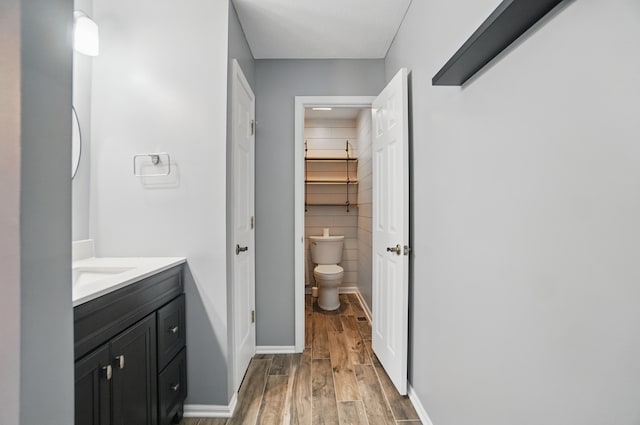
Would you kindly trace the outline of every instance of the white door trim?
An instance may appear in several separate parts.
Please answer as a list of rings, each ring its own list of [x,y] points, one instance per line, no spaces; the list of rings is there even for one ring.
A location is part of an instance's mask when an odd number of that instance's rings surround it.
[[[230,219],[231,225],[231,245],[227,249],[229,250],[227,255],[234,255],[233,250],[238,239],[235,207],[236,199],[236,194],[234,189],[235,181],[235,160],[234,155],[236,139],[235,120],[236,115],[235,110],[238,103],[238,84],[242,85],[253,97],[253,114],[252,119],[255,120],[255,96],[252,89],[245,76],[237,60],[233,58],[232,62],[231,103],[231,111],[232,123],[230,127],[231,143],[231,164],[232,170],[230,174],[231,200],[231,215]],[[238,289],[235,283],[235,257],[230,262],[230,281],[232,282],[231,297],[231,333],[230,337],[231,341],[230,347],[232,355],[232,381],[233,389],[237,392],[246,370],[239,370],[239,355],[237,347],[238,341],[237,333],[239,332],[240,314],[244,313],[248,315],[248,312],[243,312],[240,306],[240,298],[238,294]],[[253,233],[248,244],[250,249],[254,252],[255,246]],[[255,255],[253,259],[254,276],[253,281],[253,288],[252,292],[255,297]],[[256,343],[254,334],[254,348]],[[255,308],[255,300],[252,308]],[[251,165],[255,167],[255,163]]]
[[[339,107],[370,108],[376,96],[295,96],[295,103],[294,168],[294,264],[295,342],[296,353],[304,351],[305,330],[304,321],[305,323],[304,300],[305,294],[304,279],[305,255],[304,250],[305,210],[304,163],[304,122],[305,108],[316,107]]]

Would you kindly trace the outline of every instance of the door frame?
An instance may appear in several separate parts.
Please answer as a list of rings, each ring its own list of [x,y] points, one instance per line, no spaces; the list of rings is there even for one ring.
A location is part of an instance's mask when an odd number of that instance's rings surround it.
[[[371,108],[376,96],[295,96],[294,165],[294,287],[294,306],[295,352],[300,353],[304,351],[305,341],[305,287],[304,283],[305,257],[305,242],[304,244],[305,224],[304,145],[304,123],[305,109],[313,107]]]
[[[235,107],[238,101],[238,84],[248,87],[253,97],[253,119],[255,122],[255,94],[252,87],[247,80],[238,61],[233,58],[231,69],[231,112],[230,139],[231,143],[230,150],[230,159],[231,173],[229,173],[231,193],[230,200],[230,238],[228,247],[231,258],[229,262],[230,274],[228,281],[231,285],[230,295],[231,299],[230,305],[231,309],[231,323],[230,344],[232,363],[232,383],[233,393],[238,391],[244,375],[246,371],[239,371],[238,352],[236,345],[239,319],[240,309],[238,304],[239,300],[235,283],[235,259],[232,252],[235,246],[237,238],[236,231],[235,200],[235,193],[234,189],[235,179],[235,166],[234,148],[236,135],[234,123],[235,117]],[[249,248],[254,249],[253,265],[254,269],[253,292],[255,298],[255,232],[252,237],[253,246]],[[255,160],[255,132],[254,134],[254,162]],[[255,196],[255,179],[254,181],[254,198]],[[255,214],[255,200],[254,202],[254,216]],[[257,342],[254,339],[254,348]]]

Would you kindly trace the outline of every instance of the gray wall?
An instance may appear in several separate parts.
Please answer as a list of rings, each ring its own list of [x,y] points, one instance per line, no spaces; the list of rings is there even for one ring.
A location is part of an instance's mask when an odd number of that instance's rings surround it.
[[[81,157],[77,172],[72,181],[72,240],[89,239],[90,174],[91,128],[91,83],[93,58],[73,51],[73,104],[78,115],[82,140]],[[93,17],[93,0],[74,0],[74,10],[81,10]]]
[[[294,199],[294,97],[302,96],[377,95],[384,86],[384,62],[380,60],[257,60],[255,82],[257,127],[256,140],[256,288],[257,344],[267,346],[294,346]],[[305,282],[295,282],[301,286]]]
[[[232,161],[231,157],[232,147],[231,129],[232,125],[231,93],[232,89],[232,60],[236,58],[251,87],[255,86],[254,76],[255,70],[255,63],[239,20],[233,3],[229,0],[228,39],[227,97],[227,167],[228,175],[226,189],[226,208],[227,212],[226,235],[227,249],[231,252],[236,243],[231,239],[232,233],[232,224],[231,220],[232,208],[232,183],[231,179],[232,167]],[[233,256],[227,255],[227,305],[229,306],[227,319],[229,324],[234,322],[232,307],[233,303],[232,294],[233,277],[231,273]],[[230,351],[228,365],[228,391],[231,395],[241,383],[234,383],[234,370],[233,357]],[[228,345],[232,348],[233,340],[233,329],[230,325],[228,335]]]
[[[0,296],[0,331],[0,359],[2,363],[0,370],[0,423],[4,425],[19,425],[20,409],[20,294],[20,156],[21,139],[20,130],[21,119],[20,60],[20,0],[7,0],[0,3],[0,99],[0,128],[2,132],[2,141],[0,145],[0,219],[0,269],[3,273],[2,282],[2,296]]]
[[[227,375],[228,346],[226,250],[226,106],[228,31],[228,3],[197,0],[188,6],[168,0],[160,0],[149,7],[149,3],[120,0],[94,0],[94,18],[100,26],[101,54],[93,60],[90,234],[96,241],[97,256],[185,256],[189,263],[184,286],[187,299],[188,404],[227,405],[229,398]],[[138,178],[133,176],[132,161],[135,154],[164,151],[171,155],[172,173],[167,177]]]
[[[70,110],[72,87],[72,53],[71,46],[72,0],[22,1],[21,42],[22,55],[21,60],[21,156],[20,224],[21,256],[21,350],[20,424],[72,424],[74,415],[72,303],[71,296],[71,185],[70,181],[71,155],[71,129]]]
[[[640,33],[638,1],[634,0],[569,2],[463,87],[431,87],[431,78],[498,3],[494,0],[414,1],[386,59],[387,81],[401,66],[412,70],[414,240],[413,323],[410,380],[435,425],[509,425],[558,424],[571,425],[638,425],[640,390],[640,261],[640,167],[640,119],[640,56],[634,54]]]

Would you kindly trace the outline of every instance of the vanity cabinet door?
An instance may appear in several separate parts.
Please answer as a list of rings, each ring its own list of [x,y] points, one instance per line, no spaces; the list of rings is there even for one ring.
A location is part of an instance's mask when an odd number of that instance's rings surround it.
[[[112,374],[111,364],[108,345],[104,345],[75,363],[75,425],[110,425],[110,381]]]
[[[110,346],[113,368],[113,425],[155,425],[157,421],[157,380],[156,357],[156,319],[155,312],[122,333],[111,341]]]

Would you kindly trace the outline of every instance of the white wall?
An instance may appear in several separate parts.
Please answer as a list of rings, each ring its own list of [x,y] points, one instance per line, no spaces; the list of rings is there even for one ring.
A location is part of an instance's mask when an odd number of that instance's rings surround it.
[[[371,109],[363,109],[359,114],[357,119],[358,149],[358,155],[359,159],[357,172],[359,184],[358,189],[358,228],[357,232],[358,250],[358,288],[370,312],[372,305],[372,224],[372,139],[371,134],[372,124]]]
[[[101,256],[186,256],[189,268],[186,277],[189,404],[226,405],[230,396],[227,383],[226,205],[226,115],[228,3],[199,0],[186,5],[166,0],[155,1],[95,0],[94,18],[100,26],[101,53],[93,62],[91,183],[91,217],[90,232],[96,241],[97,254]],[[165,151],[171,155],[172,174],[167,178],[142,179],[133,176],[132,163],[134,154]]]
[[[21,143],[20,130],[21,121],[20,112],[20,25],[19,0],[0,2],[0,96],[3,100],[0,104],[0,128],[2,128],[2,142],[0,146],[0,217],[0,269],[3,273],[2,284],[2,295],[0,299],[0,322],[4,324],[0,328],[0,365],[0,395],[0,423],[4,425],[18,425],[20,414],[20,272],[20,235],[19,231],[20,213],[20,147]]]
[[[640,8],[636,0],[566,2],[564,6],[463,87],[431,87],[431,78],[496,6],[497,0],[414,0],[386,59],[387,81],[404,65],[411,70],[412,99],[414,264],[410,380],[435,425],[526,425],[541,424],[592,425],[601,424],[636,425],[639,419],[640,345],[640,167],[640,119],[640,57],[635,53],[640,35]]]
[[[81,148],[81,157],[77,172],[72,181],[72,240],[80,240],[89,238],[89,223],[90,189],[91,115],[92,57],[81,54],[74,51],[73,56],[73,104],[77,113],[80,126],[82,143]],[[83,10],[88,16],[93,17],[93,0],[74,0],[74,10]]]

